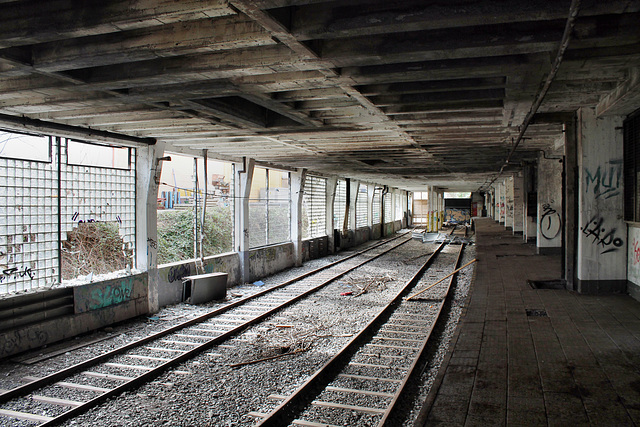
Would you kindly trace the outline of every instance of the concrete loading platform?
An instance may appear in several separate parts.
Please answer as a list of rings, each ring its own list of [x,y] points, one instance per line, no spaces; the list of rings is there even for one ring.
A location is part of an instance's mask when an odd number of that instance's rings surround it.
[[[481,219],[476,222],[477,255],[479,260],[467,307],[435,385],[422,411],[419,425],[637,425],[640,421],[640,303],[626,295],[590,296],[559,289],[533,289],[527,280],[556,280],[560,273],[560,257],[536,255],[531,248],[491,219]]]

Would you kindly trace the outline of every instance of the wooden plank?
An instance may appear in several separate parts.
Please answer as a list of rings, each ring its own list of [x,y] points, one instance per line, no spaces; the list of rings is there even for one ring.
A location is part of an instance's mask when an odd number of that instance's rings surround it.
[[[132,365],[116,363],[109,362],[104,364],[106,366],[124,369],[131,369],[145,371],[149,371],[154,369],[151,367],[140,365]]]
[[[41,422],[47,422],[52,420],[54,418],[32,414],[4,409],[0,409],[0,415],[5,417],[21,419],[30,421]]]
[[[88,391],[103,393],[110,391],[111,389],[86,385],[67,382],[56,382],[55,385],[66,388]]]
[[[160,341],[172,344],[187,345],[199,346],[203,343],[198,343],[181,341],[171,340],[166,339]]]
[[[347,410],[352,411],[356,411],[375,414],[383,414],[385,411],[385,409],[374,408],[352,405],[348,405],[330,402],[315,400],[310,403],[314,406],[318,406],[330,408]]]
[[[163,361],[167,361],[172,360],[169,358],[155,357],[140,355],[123,355],[126,357],[144,360]]]
[[[397,341],[412,342],[421,343],[425,340],[408,339],[402,338],[386,337],[378,336],[374,336],[373,339],[381,340],[386,341]]]
[[[82,405],[84,402],[75,401],[66,399],[63,399],[46,396],[36,395],[32,395],[31,398],[33,400],[45,403],[57,405],[61,406],[76,407]]]
[[[209,336],[200,335],[184,334],[174,334],[174,336],[187,338],[206,339],[211,339],[215,337]]]
[[[186,353],[186,351],[182,350],[166,348],[154,347],[143,347],[145,348],[153,351],[157,351],[172,352]]]
[[[390,397],[388,398],[394,397],[394,394],[381,392],[371,391],[365,390],[361,390],[346,388],[330,386],[326,386],[326,390],[330,391],[334,391],[344,393],[350,393],[368,395],[373,396],[386,397]]]
[[[82,373],[82,374],[86,376],[98,378],[102,378],[111,380],[128,381],[135,379],[132,377],[110,374],[106,374],[97,372],[90,371],[86,371]]]
[[[292,425],[302,426],[307,427],[341,427],[332,424],[322,423],[320,423],[309,421],[297,419],[293,421],[292,420]]]
[[[357,366],[364,367],[379,368],[392,369],[396,369],[396,367],[394,366],[383,365],[377,364],[362,363],[354,362],[349,362],[348,366]]]
[[[365,345],[368,346],[380,348],[397,349],[401,349],[416,350],[419,348],[417,347],[399,346],[395,346],[376,344],[371,344],[369,343]]]
[[[399,383],[402,381],[401,380],[386,378],[382,378],[376,377],[366,376],[351,374],[338,374],[338,377],[354,379],[358,379],[375,381],[388,382]]]

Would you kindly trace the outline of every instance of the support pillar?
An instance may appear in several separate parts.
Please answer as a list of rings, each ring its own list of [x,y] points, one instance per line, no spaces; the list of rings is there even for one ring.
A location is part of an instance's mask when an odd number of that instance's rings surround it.
[[[504,191],[505,193],[504,198],[505,224],[505,228],[513,230],[514,224],[514,180],[513,176],[507,177],[504,182]]]
[[[522,235],[524,230],[524,222],[526,214],[526,199],[524,191],[523,178],[522,171],[513,177],[513,235]]]
[[[304,189],[304,185],[307,169],[303,169],[299,171],[290,173],[291,179],[291,208],[290,233],[293,246],[294,262],[296,266],[301,266],[303,261],[302,244],[302,205]]]
[[[325,216],[326,214],[325,230],[328,240],[327,244],[329,253],[335,253],[334,222],[334,203],[337,184],[337,177],[332,177],[327,179],[326,184]]]
[[[578,144],[577,148],[578,170],[578,219],[579,223],[577,245],[576,287],[577,292],[593,294],[597,293],[626,292],[627,244],[627,227],[624,221],[623,191],[622,184],[623,178],[622,169],[623,150],[622,117],[618,116],[596,117],[595,110],[590,108],[583,108],[578,111]]]
[[[538,159],[537,218],[537,226],[536,249],[538,254],[560,254],[562,245],[562,232],[563,228],[562,205],[562,161],[557,159],[545,159],[541,153]]]
[[[236,198],[235,209],[235,242],[239,253],[241,277],[243,283],[250,281],[249,260],[249,201],[251,186],[255,165],[255,160],[249,159],[243,163],[236,165],[236,194],[240,197]]]
[[[148,273],[148,297],[149,311],[153,313],[159,311],[159,279],[157,265],[157,201],[158,187],[163,161],[157,160],[164,155],[164,143],[159,141],[156,145],[136,149],[136,169],[136,192],[137,196],[136,201],[136,254],[135,267]]]

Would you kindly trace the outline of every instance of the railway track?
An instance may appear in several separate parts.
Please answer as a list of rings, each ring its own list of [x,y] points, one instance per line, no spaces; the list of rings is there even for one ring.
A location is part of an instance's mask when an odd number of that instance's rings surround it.
[[[0,416],[5,419],[28,422],[32,425],[49,426],[57,425],[80,414],[114,396],[147,383],[169,369],[192,358],[213,346],[223,343],[249,327],[313,293],[337,279],[365,264],[390,252],[411,240],[409,232],[374,245],[322,267],[305,273],[295,278],[252,295],[235,301],[208,313],[125,345],[103,354],[41,378],[31,378],[28,384],[0,393]],[[60,390],[68,391],[70,397],[60,398]],[[44,407],[46,415],[41,415]]]
[[[312,427],[342,425],[391,425],[390,418],[405,387],[417,370],[421,356],[425,351],[438,318],[442,311],[455,276],[418,298],[404,298],[408,293],[421,287],[419,281],[446,243],[442,243],[386,307],[358,334],[349,341],[342,349],[289,396],[271,395],[282,402],[268,414],[253,412],[249,414],[258,420],[258,426],[272,426],[295,425]],[[456,270],[462,257],[464,245],[461,245],[450,271]]]

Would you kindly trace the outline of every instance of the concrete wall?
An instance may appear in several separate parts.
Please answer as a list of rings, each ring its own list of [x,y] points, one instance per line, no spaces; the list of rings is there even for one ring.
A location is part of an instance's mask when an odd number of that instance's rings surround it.
[[[304,262],[326,256],[328,255],[328,239],[327,235],[322,237],[307,239],[302,241],[302,258]]]
[[[546,159],[540,154],[538,161],[537,216],[537,231],[536,240],[537,252],[540,254],[560,254],[562,243],[562,229],[563,225],[562,210],[562,164],[560,160],[554,159]]]
[[[627,257],[628,261],[627,270],[628,279],[627,288],[628,293],[637,300],[640,300],[640,224],[634,224],[629,226],[628,231],[628,243]]]
[[[159,303],[160,307],[181,302],[183,290],[182,278],[192,275],[199,274],[197,269],[195,260],[187,260],[163,265],[158,268],[158,283]],[[230,287],[241,283],[240,259],[238,253],[227,253],[219,255],[206,257],[203,263],[204,273],[221,272],[228,273],[228,279],[227,286]]]
[[[526,199],[523,186],[523,180],[522,173],[520,173],[513,177],[513,234],[523,234],[524,226],[524,219],[526,207]]]
[[[0,310],[12,316],[14,321],[19,319],[34,304],[43,306],[34,315],[46,317],[47,312],[51,314],[51,318],[45,318],[35,322],[24,322],[20,325],[0,330],[0,358],[7,357],[18,353],[62,340],[149,312],[147,273],[77,286],[72,288],[72,309],[67,315],[54,315],[55,310],[46,307],[46,301],[60,293],[61,289],[56,289],[9,297],[0,301]],[[12,309],[12,313],[5,312]]]
[[[579,228],[577,245],[576,290],[585,293],[614,292],[625,292],[627,279],[627,228],[623,220],[622,163],[623,153],[622,118],[617,116],[596,118],[594,110],[585,108],[578,111],[578,186]]]
[[[292,243],[285,243],[283,244],[250,250],[249,257],[249,277],[248,281],[252,281],[278,272],[295,266],[294,248]]]
[[[371,228],[369,227],[362,227],[355,230],[355,236],[354,240],[356,246],[371,240]]]
[[[505,215],[504,213],[505,221],[505,227],[509,229],[513,229],[514,223],[514,177],[508,177],[504,182],[504,203]]]

